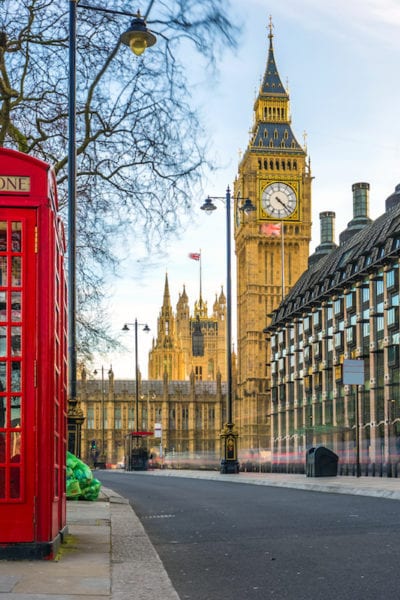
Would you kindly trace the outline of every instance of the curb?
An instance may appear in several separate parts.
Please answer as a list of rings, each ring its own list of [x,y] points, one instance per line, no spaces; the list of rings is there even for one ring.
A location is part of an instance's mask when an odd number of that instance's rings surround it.
[[[161,560],[150,541],[141,523],[127,500],[110,489],[102,487],[104,497],[110,505],[111,539],[111,600],[125,600],[129,597],[138,600],[152,600],[159,598],[165,600],[180,600],[165,570]]]

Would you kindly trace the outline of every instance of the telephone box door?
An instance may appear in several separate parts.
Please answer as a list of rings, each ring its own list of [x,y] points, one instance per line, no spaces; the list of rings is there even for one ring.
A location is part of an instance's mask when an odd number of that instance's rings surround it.
[[[36,284],[37,271],[36,260],[36,209],[0,208],[0,542],[29,542],[34,540],[35,530],[35,482],[41,479],[35,437],[37,412],[36,389],[36,337],[37,307]]]

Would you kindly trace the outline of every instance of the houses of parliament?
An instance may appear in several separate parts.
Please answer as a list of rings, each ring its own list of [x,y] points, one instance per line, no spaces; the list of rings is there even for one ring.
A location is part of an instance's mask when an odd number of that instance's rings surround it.
[[[339,454],[342,474],[353,474],[356,467],[364,474],[400,476],[399,331],[400,186],[387,198],[385,214],[374,222],[369,217],[369,184],[363,181],[352,185],[353,214],[347,228],[335,243],[335,212],[320,213],[320,243],[310,257],[312,213],[312,173],[306,149],[298,141],[292,126],[289,94],[281,80],[275,60],[274,38],[270,24],[266,66],[253,107],[253,121],[248,145],[240,160],[233,184],[234,237],[237,287],[237,351],[232,353],[232,395],[233,421],[238,431],[239,459],[242,465],[271,471],[304,472],[306,449],[322,444]],[[101,380],[91,380],[83,368],[78,392],[85,419],[82,434],[82,457],[89,459],[93,440],[107,464],[116,465],[124,459],[124,437],[133,429],[152,432],[157,423],[163,437],[149,439],[155,453],[176,463],[214,467],[219,463],[221,447],[220,434],[226,422],[227,370],[226,298],[223,289],[217,291],[211,309],[201,295],[189,301],[190,290],[170,291],[167,274],[160,299],[157,331],[149,354],[148,381],[115,381],[112,369]],[[360,359],[365,370],[365,381],[357,392],[343,382],[343,366],[347,359]],[[257,209],[248,217],[240,209],[248,197]]]

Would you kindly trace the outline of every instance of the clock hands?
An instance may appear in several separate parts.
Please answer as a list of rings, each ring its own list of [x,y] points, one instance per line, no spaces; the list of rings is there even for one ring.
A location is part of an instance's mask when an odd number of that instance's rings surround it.
[[[290,213],[290,209],[283,201],[280,197],[276,196],[275,197],[275,198],[279,204],[283,205],[282,206],[289,215]]]

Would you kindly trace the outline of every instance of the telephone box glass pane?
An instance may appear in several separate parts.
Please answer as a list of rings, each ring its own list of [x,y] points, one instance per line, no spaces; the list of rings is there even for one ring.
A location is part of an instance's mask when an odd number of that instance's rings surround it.
[[[21,327],[11,327],[11,352],[13,356],[21,356]],[[0,335],[1,337],[1,327],[0,329]],[[0,337],[0,342],[1,342],[1,338]]]
[[[11,295],[11,320],[14,322],[20,322],[21,320],[21,292],[12,292]]]
[[[0,286],[6,286],[7,284],[7,257],[1,255],[0,260]]]
[[[7,363],[4,361],[0,361],[0,392],[3,392],[7,390],[6,368]]]
[[[0,355],[1,357],[5,357],[7,353],[7,328],[4,326],[0,326]]]
[[[0,221],[0,252],[4,252],[7,251],[7,222],[3,221]]]
[[[0,428],[5,428],[7,423],[6,414],[7,407],[6,398],[4,397],[0,397]],[[0,454],[2,450],[1,443],[1,438],[0,440]],[[1,433],[0,436],[2,435]]]
[[[11,424],[16,423],[19,426],[21,422],[21,397],[19,396],[12,396],[11,399]]]
[[[2,291],[4,292],[0,292],[0,321],[4,322],[5,320],[6,322],[7,308],[7,301],[6,292]]]
[[[13,222],[12,225],[12,252],[21,252],[21,239],[22,235],[21,228],[21,223],[19,222]]]
[[[12,256],[12,279],[11,284],[13,287],[17,286],[21,286],[21,257]]]
[[[11,385],[11,391],[14,392],[19,392],[21,389],[21,363],[17,362],[12,362]]]
[[[10,468],[10,497],[13,498],[19,498],[20,496],[20,490],[21,486],[20,483],[21,475],[21,471],[19,466],[17,467],[14,466]]]
[[[4,467],[0,467],[0,499],[4,499],[5,497],[5,469]],[[1,444],[4,443],[0,440],[0,447],[1,449]],[[0,456],[0,462],[2,462],[1,457],[1,453]],[[1,438],[2,434],[0,434],[0,438]]]

